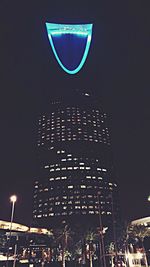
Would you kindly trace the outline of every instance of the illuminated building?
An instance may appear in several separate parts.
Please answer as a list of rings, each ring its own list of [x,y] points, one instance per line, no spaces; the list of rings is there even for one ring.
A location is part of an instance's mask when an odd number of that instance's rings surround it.
[[[52,232],[50,230],[43,228],[39,228],[31,227],[18,223],[0,220],[0,240],[1,244],[0,249],[0,260],[1,264],[7,261],[8,259],[6,253],[7,255],[8,247],[8,242],[10,242],[9,249],[9,261],[15,260],[14,259],[13,255],[14,255],[15,248],[17,248],[17,254],[21,259],[27,263],[28,263],[28,260],[32,262],[32,255],[35,255],[34,258],[35,259],[40,256],[38,255],[42,254],[42,250],[44,251],[48,251],[48,246],[50,237],[52,236]],[[10,231],[11,233],[11,239],[10,236]]]
[[[79,224],[88,225],[92,224],[99,225],[99,212],[100,212],[104,226],[112,225],[112,218],[116,220],[119,216],[119,212],[118,189],[115,181],[112,158],[111,143],[107,116],[96,100],[88,93],[80,93],[74,92],[74,94],[68,96],[60,101],[56,101],[49,103],[45,109],[40,115],[38,121],[37,146],[37,154],[38,158],[37,167],[37,172],[34,187],[34,197],[33,218],[40,226],[44,227],[48,226],[53,227],[60,224],[64,220],[74,224]]]
[[[54,54],[57,60],[57,61],[63,70],[69,74],[75,74],[80,71],[80,70],[83,66],[88,54],[91,42],[92,36],[92,24],[64,24],[46,23],[46,27],[48,35],[49,40]]]
[[[44,234],[48,234],[46,235],[50,234],[50,231],[46,229],[29,227],[28,226],[17,223],[14,223],[13,221],[12,226],[12,231],[19,232],[27,233]],[[10,228],[11,222],[0,220],[0,230],[3,230],[10,231]]]

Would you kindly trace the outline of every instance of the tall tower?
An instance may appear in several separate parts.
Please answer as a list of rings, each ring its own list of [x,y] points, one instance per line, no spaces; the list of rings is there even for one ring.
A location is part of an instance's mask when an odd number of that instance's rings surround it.
[[[77,224],[84,227],[95,226],[99,227],[99,215],[102,219],[103,226],[108,227],[112,226],[112,215],[116,222],[119,218],[118,189],[115,179],[112,156],[110,135],[107,117],[107,115],[96,99],[87,92],[78,91],[71,94],[61,99],[52,102],[48,104],[40,115],[38,120],[37,145],[38,165],[37,163],[37,173],[34,185],[34,197],[33,218],[41,227],[57,227],[64,220],[73,226]]]

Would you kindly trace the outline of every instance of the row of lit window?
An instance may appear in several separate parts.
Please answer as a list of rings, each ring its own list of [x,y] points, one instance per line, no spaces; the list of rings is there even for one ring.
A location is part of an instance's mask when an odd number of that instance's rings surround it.
[[[38,136],[42,138],[48,137],[52,137],[51,138],[55,136],[55,137],[59,137],[61,134],[61,137],[64,137],[66,135],[69,137],[77,137],[81,135],[82,133],[83,137],[87,137],[92,138],[98,136],[100,137],[106,135],[108,138],[109,134],[109,133],[103,129],[97,130],[93,130],[92,128],[92,134],[94,135],[89,135],[91,134],[91,130],[88,136],[88,131],[86,130],[82,131],[80,130],[72,129],[72,131],[69,130],[64,128],[62,129],[59,126],[56,133],[52,132],[51,134],[47,133],[46,135],[45,131],[39,131]],[[47,129],[47,130],[51,130],[49,129],[51,128]],[[59,130],[61,129],[61,131]]]
[[[72,137],[68,137],[62,138],[64,137],[60,138],[61,137],[55,138],[55,137],[53,138],[49,138],[49,137],[45,139],[44,137],[41,141],[40,138],[37,142],[38,147],[41,143],[42,146],[42,144],[46,144],[47,141],[50,141],[47,143],[53,143],[59,141],[57,142],[64,141],[84,141],[95,142],[99,143],[98,142],[102,143],[107,144],[109,145],[110,143],[106,138],[102,138],[98,137],[98,140],[96,137],[94,138],[76,137],[78,138]]]
[[[71,135],[68,134],[67,136],[63,135],[59,136],[60,135],[59,133],[54,136],[51,136],[51,138],[48,134],[47,136],[43,135],[43,136],[38,138],[38,143],[45,141],[46,140],[44,139],[53,141],[56,140],[60,141],[65,140],[79,140],[92,141],[99,142],[97,141],[102,141],[106,142],[108,138],[108,142],[109,140],[109,135],[101,136],[101,134],[98,134],[98,136],[94,135],[93,137],[92,135],[76,136],[75,134]]]
[[[86,110],[81,110],[81,108],[75,107],[68,107],[64,110],[62,110],[58,109],[57,112],[52,112],[51,115],[53,117],[59,114],[60,114],[60,115],[65,113],[74,114],[80,115],[83,114],[83,115],[88,113],[89,111]],[[94,109],[90,111],[91,112],[93,113],[89,114],[90,115],[96,115],[100,116],[99,115],[103,118],[103,117],[106,118],[106,113],[104,113],[102,114],[100,110],[94,110]],[[48,117],[46,115],[42,115],[39,119],[39,121],[46,121],[44,120]]]
[[[98,120],[100,119],[93,120],[82,117],[83,118],[79,117],[73,117],[69,118],[65,120],[64,119],[60,121],[56,120],[58,121],[52,121],[50,125],[50,122],[44,123],[40,124],[42,123],[39,123],[40,128],[39,129],[42,127],[43,129],[47,127],[45,126],[50,127],[51,124],[51,127],[56,127],[57,129],[57,126],[64,126],[67,122],[72,122],[72,124],[80,124],[82,122],[83,125],[88,125],[86,124],[92,123],[94,126],[103,124],[105,122],[102,120]],[[63,122],[63,125],[62,124]]]
[[[100,212],[91,210],[89,211],[79,211],[77,212],[73,211],[66,212],[56,213],[52,213],[54,212],[47,214],[48,213],[42,214],[34,215],[34,218],[48,217],[55,216],[63,216],[67,215],[80,214],[86,215],[91,214],[100,214],[98,213]],[[102,212],[102,214],[110,215],[112,213],[110,212]]]
[[[108,189],[112,190],[113,185],[114,186],[116,187],[117,185],[114,183],[109,182],[105,182],[104,184],[103,182],[103,187],[100,188]],[[83,181],[79,181],[84,183],[85,181],[86,178],[87,179],[100,180],[102,181],[103,179],[102,177],[90,176],[85,176],[85,179],[84,179],[83,177],[82,180]],[[61,180],[68,179],[71,177],[64,176],[62,177],[53,177],[49,178],[49,181],[54,181]],[[42,185],[40,184],[37,183],[39,182],[35,182],[35,184],[34,188],[36,189],[41,188]],[[81,184],[77,186],[79,187],[80,186],[82,188],[87,188],[87,186],[83,184]],[[68,189],[70,189],[74,187],[74,186],[76,187],[77,185],[68,185]],[[44,191],[48,191],[48,188],[47,187],[42,190]],[[91,181],[89,186],[92,186],[91,183]],[[95,184],[93,185],[94,187],[95,185]]]
[[[72,208],[79,209],[99,209],[99,207],[98,206],[94,206],[90,204],[98,204],[98,201],[90,201],[87,203],[86,201],[76,200],[74,201],[71,200],[67,201],[57,201],[54,203],[50,203],[52,204],[51,206],[55,206],[53,207],[49,208],[49,210],[51,210],[56,206],[60,206],[63,209],[67,209],[68,206],[70,209],[70,204],[71,206],[71,210]],[[45,208],[45,205],[46,207],[47,205],[46,210],[48,206],[49,206],[47,202],[43,203],[45,204],[40,203],[38,206],[38,208],[43,208],[41,207]],[[101,201],[100,204],[103,205],[105,205],[106,203],[107,207],[109,203],[110,205],[110,202],[109,201],[105,202],[106,201]],[[104,206],[102,207],[101,205],[101,210],[103,208],[104,210]],[[78,206],[75,205],[79,204],[78,205]],[[66,206],[63,205],[68,205]]]
[[[51,128],[48,124],[46,128],[44,124],[41,129],[41,127],[39,127],[38,132],[38,133],[45,132],[46,129],[48,131],[53,130],[60,130],[61,128],[61,133],[63,129],[64,130],[67,132],[69,131],[67,127],[67,123],[65,126],[65,124],[61,125],[60,123],[55,124],[57,125],[52,125]],[[87,126],[89,127],[88,123],[84,121],[83,122],[79,119],[77,121],[68,119],[67,122],[73,122],[69,126],[76,125],[76,127],[71,127],[71,133],[74,129],[74,131],[77,131],[77,127],[81,127],[83,126],[83,127],[82,130],[78,130],[82,132],[83,131],[85,131],[85,127],[84,126]],[[93,131],[97,129],[99,132],[100,131],[104,130],[105,131],[108,133],[108,129],[107,131],[106,128],[102,128],[103,127],[99,122],[93,122],[94,129],[91,125],[89,129],[93,130]],[[88,120],[88,122],[89,122],[93,123],[92,122]],[[97,128],[95,128],[96,127],[97,125]],[[98,129],[99,128],[100,128],[102,129]],[[82,124],[80,123],[82,122]]]
[[[93,120],[93,118],[96,122],[98,120],[104,122],[104,117],[100,115],[97,114],[93,115],[95,114],[84,113],[82,114],[78,112],[79,113],[71,112],[73,113],[66,112],[66,114],[61,116],[60,118],[58,112],[55,116],[53,115],[49,118],[41,120],[40,118],[39,120],[39,124],[42,125],[53,123],[62,122],[66,121],[68,119],[76,119],[81,118],[85,120]]]
[[[65,195],[61,197],[59,196],[54,197],[50,197],[48,200],[51,202],[52,201],[59,200],[60,198],[67,199],[81,199],[79,198],[83,199],[87,199],[86,198],[92,199],[96,198],[97,200],[97,196],[95,195],[90,195],[92,194],[88,195],[73,195],[69,196]],[[39,202],[42,202],[42,199],[39,199]],[[80,191],[77,191],[78,194],[80,194]],[[101,197],[103,197],[102,195]]]
[[[43,167],[47,169],[50,168],[50,172],[58,171],[69,170],[91,170],[91,167],[89,166],[75,166],[71,167],[73,166],[61,167],[57,167],[55,168],[51,166],[47,165],[46,165]],[[105,172],[108,171],[104,168],[97,167],[96,170],[99,171]]]
[[[53,177],[49,178],[49,181],[54,181],[65,180],[69,178],[66,176],[58,177],[60,176],[56,177]],[[89,179],[97,180],[101,180],[104,178],[100,177],[92,176],[87,176],[84,178]]]
[[[81,113],[85,114],[89,111],[85,110],[81,110],[81,108],[77,107],[66,107],[66,109],[64,110],[58,109],[57,112],[52,112],[51,115],[53,116],[57,114],[63,114],[67,112],[78,113],[80,114]],[[99,114],[103,117],[106,117],[106,113],[101,114],[103,113],[99,110],[95,110],[93,109],[89,112],[92,112],[92,114],[95,113],[96,115],[100,115]],[[46,119],[46,115],[42,115],[39,119],[45,120]]]
[[[89,131],[85,130],[81,131],[81,130],[72,129],[71,131],[67,129],[63,128],[62,130],[60,127],[56,127],[57,131],[52,131],[50,135],[49,132],[46,134],[46,131],[39,131],[38,135],[39,139],[41,137],[42,139],[46,137],[46,138],[49,137],[53,138],[56,137],[56,138],[61,137],[66,137],[64,136],[71,137],[86,137],[90,138],[99,137],[105,137],[103,136],[109,137],[109,133],[103,129],[100,129],[96,130],[92,129],[92,134],[90,130]],[[45,130],[49,130],[48,131],[51,129],[49,128]]]
[[[76,186],[72,185],[68,185],[68,189],[79,188],[80,187],[82,189],[109,189],[106,187],[99,186],[93,185],[74,185]],[[57,190],[62,188],[62,186],[56,186],[58,187],[54,186],[56,187],[50,186],[48,190],[48,188],[43,189],[39,189],[39,192],[46,192],[50,190],[50,191],[54,189]],[[112,188],[108,188],[111,190],[112,190]]]
[[[70,204],[74,204],[76,206],[71,206],[71,208],[76,209],[95,209],[93,208],[98,209],[98,206],[93,207],[95,206],[91,205],[88,206],[86,205],[79,206],[81,205],[77,205],[75,204],[80,204],[80,201],[76,201],[73,203],[72,202],[71,200],[70,203],[69,202],[65,204],[71,205]],[[57,202],[55,202],[55,206],[60,205],[63,203],[59,201]],[[61,206],[62,209],[66,209],[69,207],[67,206]],[[38,207],[41,208],[42,208],[42,204],[39,204]],[[52,208],[48,209],[50,210],[54,209]],[[42,210],[41,211],[42,213]]]
[[[97,142],[103,143],[109,145],[110,145],[110,143],[106,141],[103,142],[102,140],[98,141],[99,140],[91,140],[85,139],[83,140],[79,138],[77,139],[72,138],[74,139],[67,138],[69,139],[59,139],[57,140],[58,142],[63,141],[61,142],[68,141],[76,141],[74,140],[82,141],[86,141],[95,142],[99,143]],[[40,142],[39,140],[37,145],[38,147],[46,145],[46,142],[44,141]],[[50,140],[51,145],[53,142],[54,144],[56,140]],[[47,139],[46,141],[48,141]]]
[[[58,170],[62,168],[59,167],[62,166],[58,163],[55,164],[45,165],[44,166],[45,169],[48,168],[54,168]],[[70,158],[69,157],[69,156],[73,156],[70,154],[66,155],[68,156],[68,158],[64,159],[66,158],[63,158],[62,161],[71,161],[72,160],[76,161],[79,159],[77,158],[72,158],[74,159]],[[84,166],[86,164],[83,162],[79,162],[78,164],[80,165],[76,167],[80,167],[83,166],[88,169],[91,167],[87,166]],[[106,168],[97,167],[97,171],[101,171],[106,172],[107,171]],[[87,158],[86,158],[87,160],[89,159]],[[82,157],[81,159],[83,160]],[[55,169],[51,169],[53,170]],[[92,162],[92,159],[91,160]]]
[[[84,169],[89,170],[92,168],[88,166],[84,167],[78,166],[73,167],[69,166],[71,167],[64,167],[58,168],[60,167],[54,168],[56,169],[52,168],[51,167],[50,172],[58,171],[69,170],[77,170],[78,169],[83,170]]]

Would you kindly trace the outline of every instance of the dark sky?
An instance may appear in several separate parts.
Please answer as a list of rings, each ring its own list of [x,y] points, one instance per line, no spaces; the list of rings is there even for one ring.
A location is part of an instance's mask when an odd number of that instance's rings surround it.
[[[15,192],[18,196],[15,213],[15,221],[23,223],[30,224],[31,220],[32,196],[32,182],[34,178],[35,164],[34,141],[35,131],[35,124],[39,109],[41,99],[51,96],[56,89],[60,94],[70,89],[78,88],[92,90],[98,94],[111,118],[114,159],[117,172],[117,180],[120,187],[120,196],[123,219],[130,220],[150,215],[150,205],[147,201],[147,197],[150,193],[150,104],[150,14],[150,1],[52,1],[15,1],[4,1],[0,2],[0,68],[1,107],[0,153],[0,219],[9,220],[11,206],[8,197]],[[83,68],[76,76],[70,76],[62,71],[56,62],[48,43],[45,26],[45,21],[65,23],[93,23],[93,37],[89,55]]]

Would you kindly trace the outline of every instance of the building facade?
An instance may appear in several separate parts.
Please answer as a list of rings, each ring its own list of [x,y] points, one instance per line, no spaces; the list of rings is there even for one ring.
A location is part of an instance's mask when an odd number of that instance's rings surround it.
[[[115,178],[112,156],[110,134],[108,124],[107,115],[99,104],[97,100],[88,93],[75,92],[71,95],[67,95],[66,98],[48,104],[44,111],[40,115],[38,120],[37,147],[37,172],[34,185],[33,219],[39,226],[46,227],[52,227],[59,226],[61,222],[65,220],[71,224],[78,224],[83,225],[83,227],[92,225],[99,226],[101,218],[103,226],[107,227],[112,224],[112,220],[117,221],[119,217],[118,187]]]

